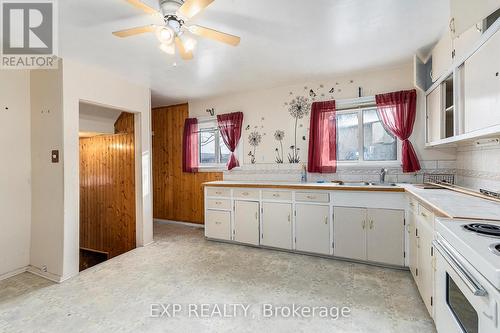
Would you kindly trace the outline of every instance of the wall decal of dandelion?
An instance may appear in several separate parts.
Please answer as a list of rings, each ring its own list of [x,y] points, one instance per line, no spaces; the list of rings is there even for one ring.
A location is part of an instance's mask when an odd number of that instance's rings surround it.
[[[280,146],[280,147],[275,149],[276,155],[276,160],[275,160],[277,164],[283,164],[284,162],[284,158],[283,141],[285,137],[285,132],[281,130],[276,130],[274,136],[275,140],[279,142]]]
[[[260,145],[262,138],[261,134],[259,132],[255,131],[252,131],[248,137],[248,141],[250,146],[253,147],[253,151],[250,151],[248,155],[249,156],[251,157],[251,163],[254,164],[256,163],[256,147]]]
[[[297,138],[298,120],[303,118],[309,114],[311,106],[311,102],[307,97],[301,96],[297,96],[290,102],[288,110],[290,115],[295,119],[295,132],[294,145],[289,148],[293,151],[288,155],[289,163],[300,163],[300,158],[298,154],[299,149],[297,146]]]

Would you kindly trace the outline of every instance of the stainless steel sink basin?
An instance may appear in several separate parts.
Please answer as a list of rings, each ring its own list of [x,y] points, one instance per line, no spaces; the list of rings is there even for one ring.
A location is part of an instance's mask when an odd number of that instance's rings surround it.
[[[372,182],[368,184],[371,186],[387,186],[394,187],[398,185],[394,183],[382,183],[376,182]]]
[[[338,182],[336,183],[340,186],[355,187],[374,186],[387,186],[394,187],[398,185],[394,183],[389,183],[369,182]]]
[[[339,185],[344,186],[368,186],[371,184],[367,182],[341,182],[343,183],[339,183]]]

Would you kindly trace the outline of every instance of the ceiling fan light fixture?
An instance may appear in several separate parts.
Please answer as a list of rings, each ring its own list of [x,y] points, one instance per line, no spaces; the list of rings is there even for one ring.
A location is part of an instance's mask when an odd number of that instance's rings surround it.
[[[189,52],[191,52],[195,50],[197,44],[197,40],[187,34],[183,34],[181,37],[181,39],[184,44],[185,50]]]
[[[170,44],[172,43],[174,38],[175,38],[175,32],[169,27],[162,27],[158,29],[156,34],[159,41],[163,44]]]
[[[159,47],[162,51],[170,55],[175,55],[175,45],[173,44],[165,44],[161,43]]]

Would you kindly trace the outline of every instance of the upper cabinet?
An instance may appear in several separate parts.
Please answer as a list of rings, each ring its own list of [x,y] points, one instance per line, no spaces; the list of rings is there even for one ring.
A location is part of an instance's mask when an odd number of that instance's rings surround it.
[[[500,23],[499,10],[489,16],[480,24],[470,24],[459,36],[455,35],[452,24],[433,50],[431,60],[427,62],[431,64],[432,69],[425,65],[417,62],[415,68],[421,70],[416,75],[417,80],[426,91],[426,146],[435,146],[469,140],[474,140],[500,134],[500,68],[500,64],[498,60],[500,53]],[[426,70],[432,80],[432,84],[423,84]]]
[[[431,73],[432,81],[434,82],[444,75],[448,71],[451,69],[453,58],[453,49],[452,44],[453,44],[450,32],[448,30],[439,41],[434,48],[432,52],[432,69]]]
[[[472,26],[479,22],[495,11],[500,8],[500,0],[450,0],[451,17],[450,22],[450,29],[454,37],[459,36],[466,31]]]
[[[464,63],[464,117],[465,133],[471,132],[492,126],[500,125],[500,33],[497,33],[492,37]]]

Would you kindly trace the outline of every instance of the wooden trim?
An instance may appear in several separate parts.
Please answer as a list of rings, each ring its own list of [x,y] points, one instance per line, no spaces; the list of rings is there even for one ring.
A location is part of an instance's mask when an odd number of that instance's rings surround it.
[[[153,109],[152,116],[152,129],[154,134],[152,140],[153,199],[153,217],[157,219],[181,221],[204,224],[204,195],[202,183],[222,180],[223,174],[219,172],[184,173],[182,169],[182,154],[183,132],[185,119],[189,117],[188,103]]]
[[[202,186],[211,187],[245,188],[283,189],[298,190],[307,190],[348,191],[371,192],[395,192],[404,193],[406,189],[399,187],[370,187],[366,186],[354,187],[334,185],[335,186],[319,185],[310,185],[274,184],[270,185],[268,184],[223,184],[203,183]]]

